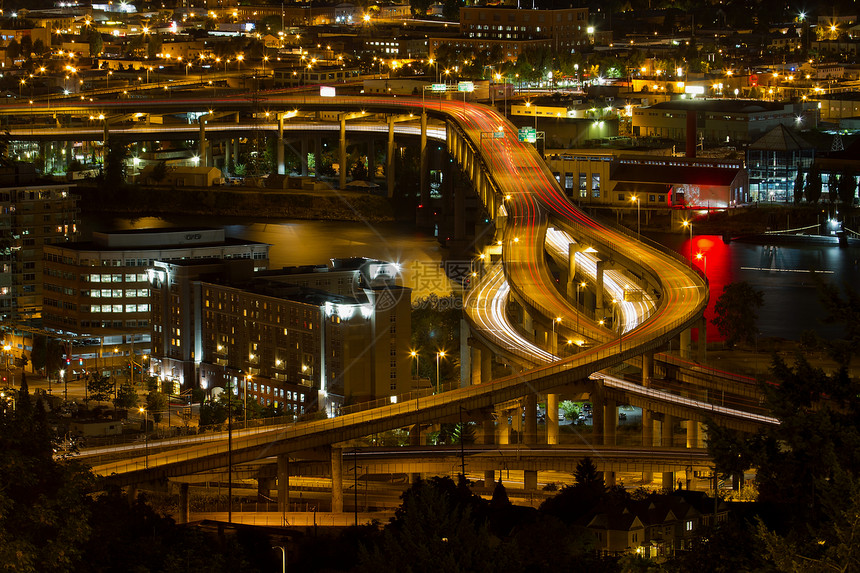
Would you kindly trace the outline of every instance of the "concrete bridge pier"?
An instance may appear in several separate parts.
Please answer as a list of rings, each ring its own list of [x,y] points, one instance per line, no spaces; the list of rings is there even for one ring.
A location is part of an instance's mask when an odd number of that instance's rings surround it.
[[[675,417],[668,414],[664,414],[661,430],[661,447],[672,447],[673,445]]]
[[[699,448],[699,422],[692,420],[685,420],[686,428],[686,448]]]
[[[662,472],[662,477],[661,479],[662,483],[662,487],[664,490],[673,491],[675,490],[674,473],[672,472]]]
[[[332,482],[331,499],[331,513],[342,513],[344,501],[343,482],[343,467],[342,448],[331,447],[331,478]]]
[[[480,443],[484,445],[491,445],[495,443],[495,425],[494,420],[490,419],[482,421],[481,426],[481,430]]]
[[[559,443],[559,419],[558,394],[546,394],[546,443],[549,445],[555,445]]]
[[[575,301],[577,292],[576,271],[576,264],[575,255],[578,245],[575,243],[569,243],[568,248],[568,262],[567,271],[566,294],[569,301]]]
[[[616,436],[618,421],[618,410],[617,401],[608,399],[605,402],[604,427],[604,434],[603,445],[612,446],[616,445]]]
[[[516,441],[513,443],[524,443],[523,436],[523,407],[521,404],[520,406],[512,410],[512,429],[516,434]]]
[[[497,428],[496,443],[500,445],[506,445],[510,443],[510,433],[511,427],[509,415],[507,411],[498,412],[498,421]]]
[[[421,446],[421,424],[414,424],[410,426],[409,435],[410,446]]]
[[[654,446],[654,428],[653,413],[646,409],[642,409],[642,446],[646,448],[650,448]],[[653,480],[653,473],[647,470],[642,472],[642,483],[651,483]]]
[[[537,490],[537,470],[524,470],[524,489],[527,491],[533,491]]]
[[[526,444],[537,444],[537,395],[533,393],[529,393],[524,398],[524,411],[525,415],[524,442]]]
[[[680,356],[683,358],[691,358],[691,329],[687,328],[680,333]]]
[[[272,486],[275,478],[269,477],[257,477],[257,491],[258,501],[262,503],[266,502],[270,499]]]
[[[470,355],[470,385],[480,385],[483,381],[481,363],[483,354],[482,349],[478,347],[476,343],[472,342],[469,349]]]
[[[484,487],[489,487],[494,486],[495,482],[495,470],[484,470]]]
[[[605,402],[604,398],[603,385],[602,381],[594,381],[594,388],[591,393],[592,411],[592,445],[602,445],[604,442],[604,414]]]
[[[654,374],[654,355],[653,351],[649,351],[642,354],[642,383],[644,387],[650,387]]]
[[[181,482],[179,485],[179,510],[177,522],[181,524],[187,523],[189,522],[190,508],[189,483],[185,482]]]
[[[617,485],[616,479],[616,475],[614,471],[601,471],[603,482],[604,480],[604,485],[608,488]]]
[[[522,326],[527,338],[531,340],[535,340],[535,327],[532,318],[526,309],[522,307]]]
[[[289,456],[286,454],[280,454],[277,458],[277,488],[278,512],[283,514],[289,510],[289,497],[290,493],[289,482]]]

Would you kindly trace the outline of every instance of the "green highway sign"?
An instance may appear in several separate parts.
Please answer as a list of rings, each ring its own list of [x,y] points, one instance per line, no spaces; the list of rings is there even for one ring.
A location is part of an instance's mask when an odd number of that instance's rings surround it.
[[[518,140],[521,142],[535,143],[537,138],[535,128],[527,127],[521,127],[518,132]]]
[[[470,81],[460,81],[457,85],[458,92],[474,92],[474,83]]]
[[[504,132],[502,131],[497,131],[493,133],[493,138],[496,139],[503,139],[504,137]]]
[[[431,91],[436,92],[443,92],[447,90],[447,85],[443,83],[435,83],[431,85]]]

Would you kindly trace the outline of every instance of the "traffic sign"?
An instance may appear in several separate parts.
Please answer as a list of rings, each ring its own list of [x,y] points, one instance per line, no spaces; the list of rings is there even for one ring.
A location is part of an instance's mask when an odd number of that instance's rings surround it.
[[[431,91],[436,92],[442,92],[447,91],[447,85],[443,83],[433,83],[435,84],[431,84]]]
[[[474,83],[470,81],[460,81],[457,85],[458,92],[474,92]]]
[[[535,128],[529,127],[521,127],[518,132],[518,139],[520,142],[535,143],[537,139],[537,134]]]
[[[493,139],[503,139],[504,137],[504,132],[502,131],[495,131],[497,132],[493,132]]]

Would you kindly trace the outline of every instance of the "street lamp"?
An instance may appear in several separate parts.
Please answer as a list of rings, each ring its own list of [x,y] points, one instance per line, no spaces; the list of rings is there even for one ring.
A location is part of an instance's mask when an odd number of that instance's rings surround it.
[[[68,401],[67,400],[67,381],[65,377],[65,373],[66,373],[65,369],[60,369],[59,372],[60,380],[63,381],[64,385],[64,402]]]
[[[447,353],[443,350],[441,350],[436,353],[436,363],[437,377],[436,392],[439,393],[440,389],[440,359],[445,357]]]
[[[414,350],[410,350],[410,356],[415,360],[415,375],[417,388],[416,395],[416,410],[419,410],[420,386],[419,361],[419,353]]]
[[[247,374],[245,378],[244,391],[244,397],[243,395],[244,401],[244,426],[247,427],[247,408],[248,386],[253,377],[252,374]]]
[[[691,220],[685,220],[681,222],[683,227],[688,227],[690,232],[690,263],[691,269],[693,264],[693,226]]]
[[[640,213],[641,201],[639,197],[635,195],[631,196],[631,201],[636,203],[637,207],[637,234],[641,235],[641,220]]]
[[[148,414],[147,410],[143,407],[139,407],[139,413],[144,414],[144,426],[145,448],[145,469],[148,469]]]
[[[580,305],[579,301],[579,297],[580,289],[584,289],[586,287],[586,283],[587,282],[583,281],[577,285],[576,306],[577,304],[576,314],[577,318],[576,329],[578,334],[579,324],[579,320],[580,310],[579,305]]]
[[[700,253],[696,253],[695,257],[697,261],[699,261],[703,263],[703,270],[706,276],[707,274],[707,259],[705,255],[703,253],[699,252]]]

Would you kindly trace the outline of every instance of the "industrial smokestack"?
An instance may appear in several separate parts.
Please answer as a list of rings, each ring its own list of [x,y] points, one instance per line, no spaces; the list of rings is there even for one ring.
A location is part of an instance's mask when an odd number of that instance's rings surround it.
[[[696,137],[697,119],[696,112],[692,110],[688,110],[686,113],[686,157],[691,158],[696,158]]]

